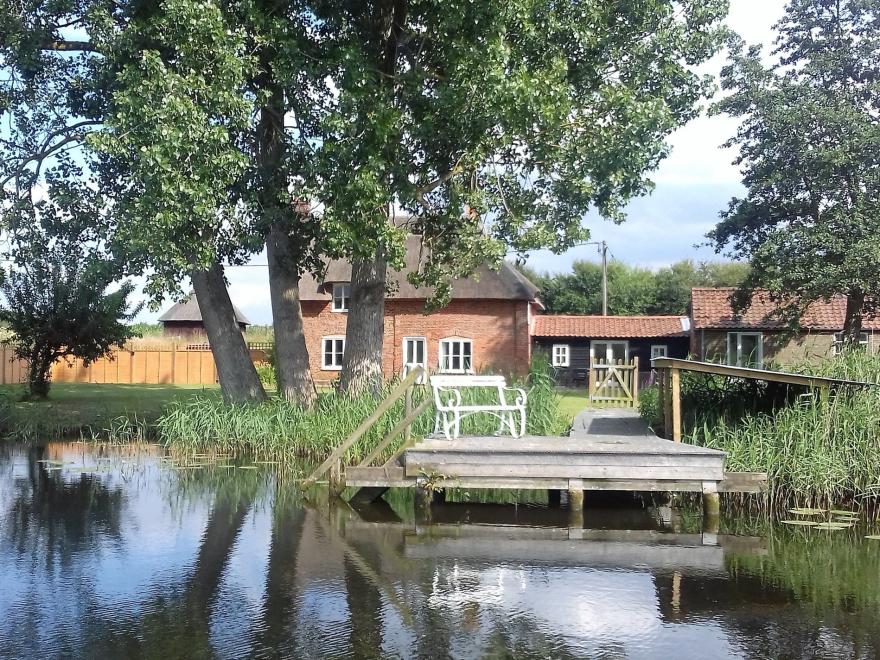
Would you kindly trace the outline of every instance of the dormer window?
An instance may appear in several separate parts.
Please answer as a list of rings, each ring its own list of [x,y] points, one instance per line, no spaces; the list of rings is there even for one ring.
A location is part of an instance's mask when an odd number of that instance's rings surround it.
[[[334,283],[332,290],[332,312],[347,312],[349,308],[351,287],[350,283]]]

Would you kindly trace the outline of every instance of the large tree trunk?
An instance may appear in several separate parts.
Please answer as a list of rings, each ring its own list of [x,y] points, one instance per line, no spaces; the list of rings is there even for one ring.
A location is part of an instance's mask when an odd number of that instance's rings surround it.
[[[847,298],[847,303],[843,331],[843,343],[846,348],[853,348],[859,346],[860,338],[863,328],[863,318],[865,301],[866,295],[861,291],[850,292]]]
[[[279,395],[286,400],[308,408],[312,406],[316,397],[315,385],[310,370],[309,357],[304,334],[302,313],[299,295],[299,270],[294,262],[288,231],[281,223],[273,223],[267,237],[267,253],[269,269],[270,291],[275,342],[275,356]]]
[[[194,270],[191,276],[193,286],[199,305],[204,325],[215,362],[224,400],[228,403],[262,402],[266,400],[266,395],[258,376],[242,333],[236,321],[234,311],[225,282],[222,267],[218,262],[206,270]]]
[[[373,259],[356,258],[352,263],[351,296],[346,329],[346,340],[339,388],[353,397],[366,392],[378,393],[382,383],[382,352],[384,333],[384,317],[386,274],[387,267],[384,251],[380,246]]]
[[[310,370],[308,353],[305,341],[298,286],[303,245],[308,245],[308,236],[299,236],[295,242],[291,237],[294,219],[302,216],[291,208],[288,192],[288,179],[285,163],[287,145],[284,125],[285,103],[284,92],[275,75],[274,62],[277,55],[273,43],[262,44],[259,52],[260,72],[253,83],[267,94],[256,129],[257,141],[258,188],[257,193],[265,227],[275,347],[276,367],[279,394],[286,400],[308,408],[315,402],[316,392]],[[275,14],[280,10],[278,0],[258,0],[258,5],[268,17]]]

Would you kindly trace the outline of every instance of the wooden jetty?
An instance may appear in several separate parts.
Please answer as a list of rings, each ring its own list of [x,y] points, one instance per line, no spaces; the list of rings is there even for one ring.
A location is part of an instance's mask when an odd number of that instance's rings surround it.
[[[344,471],[345,486],[367,489],[365,496],[374,497],[393,487],[413,487],[427,489],[439,489],[453,487],[479,489],[539,489],[568,491],[570,505],[575,508],[582,506],[584,490],[699,492],[710,496],[722,492],[743,491],[758,492],[764,481],[758,476],[727,476],[724,470],[724,452],[670,441],[648,436],[601,436],[582,438],[527,436],[523,438],[497,437],[463,437],[455,440],[428,438],[403,451],[399,464],[370,467],[349,466]]]
[[[704,511],[711,516],[718,516],[720,492],[762,492],[766,487],[766,475],[755,473],[726,473],[724,468],[725,452],[662,439],[646,431],[616,433],[614,424],[604,424],[602,432],[572,437],[528,436],[517,438],[503,436],[447,438],[435,437],[413,442],[410,438],[381,466],[371,466],[401,434],[408,434],[411,423],[431,403],[427,399],[417,406],[412,405],[412,388],[421,376],[420,370],[414,370],[306,481],[313,482],[330,472],[331,488],[340,493],[347,487],[359,488],[356,498],[368,501],[380,497],[390,488],[400,487],[415,488],[434,493],[450,488],[493,489],[547,489],[556,500],[560,491],[568,491],[569,509],[582,511],[584,491],[662,491],[703,493]],[[406,415],[365,459],[356,465],[343,466],[343,456],[394,402],[407,396]],[[616,427],[628,431],[625,423]]]

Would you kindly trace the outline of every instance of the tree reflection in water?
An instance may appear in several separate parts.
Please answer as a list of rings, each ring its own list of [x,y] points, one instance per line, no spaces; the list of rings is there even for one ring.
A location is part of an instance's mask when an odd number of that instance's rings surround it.
[[[853,536],[813,535],[766,526],[710,546],[698,532],[674,531],[645,510],[585,515],[588,529],[568,529],[566,511],[452,504],[434,510],[431,524],[385,508],[358,513],[323,496],[305,503],[294,487],[265,470],[204,469],[174,472],[158,463],[155,447],[143,454],[141,468],[127,481],[113,466],[101,474],[49,470],[42,459],[76,454],[83,463],[95,462],[80,446],[0,450],[0,574],[5,588],[0,595],[0,653],[24,657],[358,657],[491,657],[678,656],[810,656],[877,657],[880,565],[876,549]],[[612,529],[623,519],[626,530]]]

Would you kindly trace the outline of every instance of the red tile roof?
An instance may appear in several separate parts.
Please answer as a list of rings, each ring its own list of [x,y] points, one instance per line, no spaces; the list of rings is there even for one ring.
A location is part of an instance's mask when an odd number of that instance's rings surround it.
[[[785,327],[785,323],[776,316],[778,306],[771,300],[766,292],[756,290],[749,307],[738,317],[733,312],[730,297],[735,288],[693,288],[692,293],[692,318],[695,329],[735,328],[778,329]],[[801,327],[807,330],[842,331],[846,307],[846,297],[837,295],[827,302],[820,301],[810,304],[801,319]],[[865,330],[880,329],[880,319],[866,319],[864,323]]]
[[[534,336],[543,337],[629,338],[689,336],[690,318],[681,316],[581,316],[559,315],[541,315],[536,317]]]

